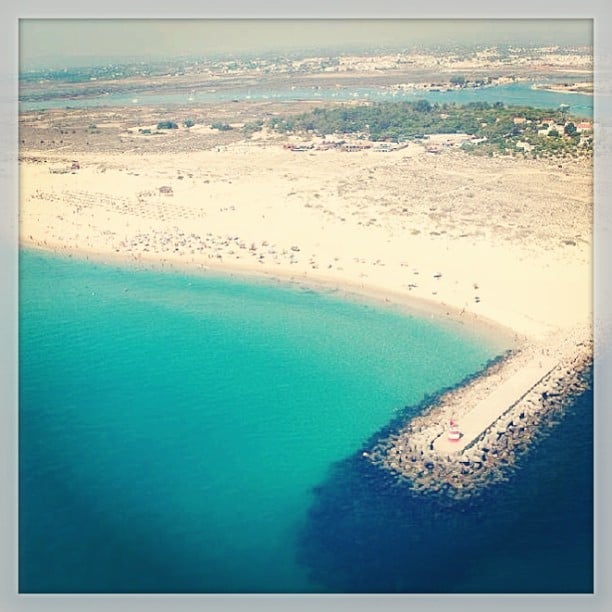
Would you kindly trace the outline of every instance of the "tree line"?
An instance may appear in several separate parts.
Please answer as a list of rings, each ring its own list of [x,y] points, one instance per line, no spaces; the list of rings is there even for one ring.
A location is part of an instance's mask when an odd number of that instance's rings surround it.
[[[472,152],[491,153],[520,151],[525,141],[539,153],[554,152],[572,153],[592,150],[592,138],[587,138],[584,143],[574,124],[579,120],[568,115],[568,108],[565,104],[556,110],[522,106],[506,105],[501,102],[472,102],[462,105],[451,103],[431,103],[425,99],[416,101],[384,102],[349,105],[321,107],[297,115],[277,117],[269,121],[269,127],[283,133],[298,133],[322,136],[333,134],[345,135],[377,141],[401,142],[423,138],[429,134],[442,134],[465,133],[482,142],[482,146],[470,145],[463,147]],[[550,119],[566,127],[545,137],[538,132],[542,129],[548,128]]]
[[[317,108],[301,114],[276,118],[271,123],[272,128],[281,132],[305,132],[323,136],[327,134],[350,134],[361,135],[375,141],[393,141],[414,139],[425,134],[446,133],[465,133],[478,137],[492,138],[517,135],[527,128],[514,123],[515,117],[520,117],[532,125],[541,123],[543,119],[557,115],[562,120],[560,111],[522,106],[507,106],[502,103],[474,102],[463,105],[451,103],[431,103],[425,99],[412,102],[384,102],[350,106],[341,106]]]

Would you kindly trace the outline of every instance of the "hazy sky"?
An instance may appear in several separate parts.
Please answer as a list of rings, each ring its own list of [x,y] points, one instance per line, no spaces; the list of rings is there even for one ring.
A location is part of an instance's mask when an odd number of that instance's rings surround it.
[[[20,22],[20,59],[22,69],[45,66],[85,65],[100,57],[119,61],[125,58],[150,58],[231,53],[260,53],[285,50],[353,47],[408,47],[422,45],[457,43],[574,44],[591,44],[591,20],[441,20],[198,20],[143,20],[109,19],[97,20],[27,19]]]

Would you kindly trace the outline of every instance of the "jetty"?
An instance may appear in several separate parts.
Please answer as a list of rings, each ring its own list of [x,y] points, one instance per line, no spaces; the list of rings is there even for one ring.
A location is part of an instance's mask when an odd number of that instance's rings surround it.
[[[504,357],[494,362],[478,376],[430,401],[421,414],[411,419],[401,430],[378,442],[372,450],[363,454],[367,459],[392,472],[403,483],[417,491],[429,494],[443,494],[456,499],[468,497],[497,481],[505,480],[516,462],[545,431],[550,432],[570,401],[589,387],[593,356],[592,334],[590,329],[581,329],[553,342],[525,345],[510,352]]]
[[[484,433],[491,426],[510,410],[531,390],[549,374],[558,364],[557,360],[549,357],[543,359],[538,357],[515,372],[500,384],[491,390],[489,394],[464,415],[456,427],[462,436],[455,440],[451,439],[444,433],[437,436],[432,442],[432,447],[437,453],[453,455],[461,453],[475,443]]]

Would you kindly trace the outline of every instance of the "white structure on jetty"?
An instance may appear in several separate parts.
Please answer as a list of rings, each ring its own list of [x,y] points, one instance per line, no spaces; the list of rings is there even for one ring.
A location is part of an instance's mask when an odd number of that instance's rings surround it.
[[[543,359],[539,358],[534,359],[522,369],[516,371],[498,386],[486,397],[480,401],[468,412],[462,417],[460,430],[462,435],[459,440],[451,440],[448,436],[440,435],[433,440],[432,447],[436,452],[443,454],[457,454],[469,447],[495,422],[515,405],[558,364],[558,360],[548,357]]]

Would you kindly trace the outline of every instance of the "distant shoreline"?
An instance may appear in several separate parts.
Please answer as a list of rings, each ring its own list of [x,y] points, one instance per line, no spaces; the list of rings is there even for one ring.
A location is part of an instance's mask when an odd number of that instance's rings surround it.
[[[298,91],[304,92],[300,96],[291,91],[291,83],[283,84],[276,90],[266,90],[264,94],[257,87],[247,88],[213,87],[209,92],[205,86],[201,92],[190,100],[187,92],[182,90],[147,88],[135,90],[119,89],[108,94],[101,91],[94,94],[81,93],[54,95],[30,93],[18,102],[21,113],[71,110],[122,109],[131,99],[135,100],[133,108],[137,110],[143,106],[159,107],[172,106],[199,112],[201,107],[229,104],[260,103],[270,102],[311,105],[316,104],[350,103],[356,101],[413,101],[420,98],[432,100],[432,94],[439,97],[440,102],[446,101],[455,94],[462,96],[461,92],[502,91],[500,98],[504,98],[503,89],[521,84],[526,90],[539,91],[557,94],[576,94],[593,97],[593,91],[568,90],[551,85],[539,85],[526,79],[518,79],[514,81],[461,88],[424,86],[414,83],[399,88],[395,85],[373,83],[367,86],[344,84],[335,87],[330,83],[316,87],[305,82]],[[345,90],[366,89],[363,96],[343,95]],[[592,104],[590,109],[580,112],[592,117]],[[148,98],[156,96],[160,99],[152,103]],[[459,105],[473,101],[468,98]],[[527,106],[539,106],[531,103]]]
[[[591,89],[587,91],[579,88],[576,89],[572,88],[567,88],[562,86],[548,85],[543,85],[533,84],[532,89],[540,91],[547,91],[555,93],[570,94],[578,94],[588,96],[594,96],[593,86],[591,84]]]

